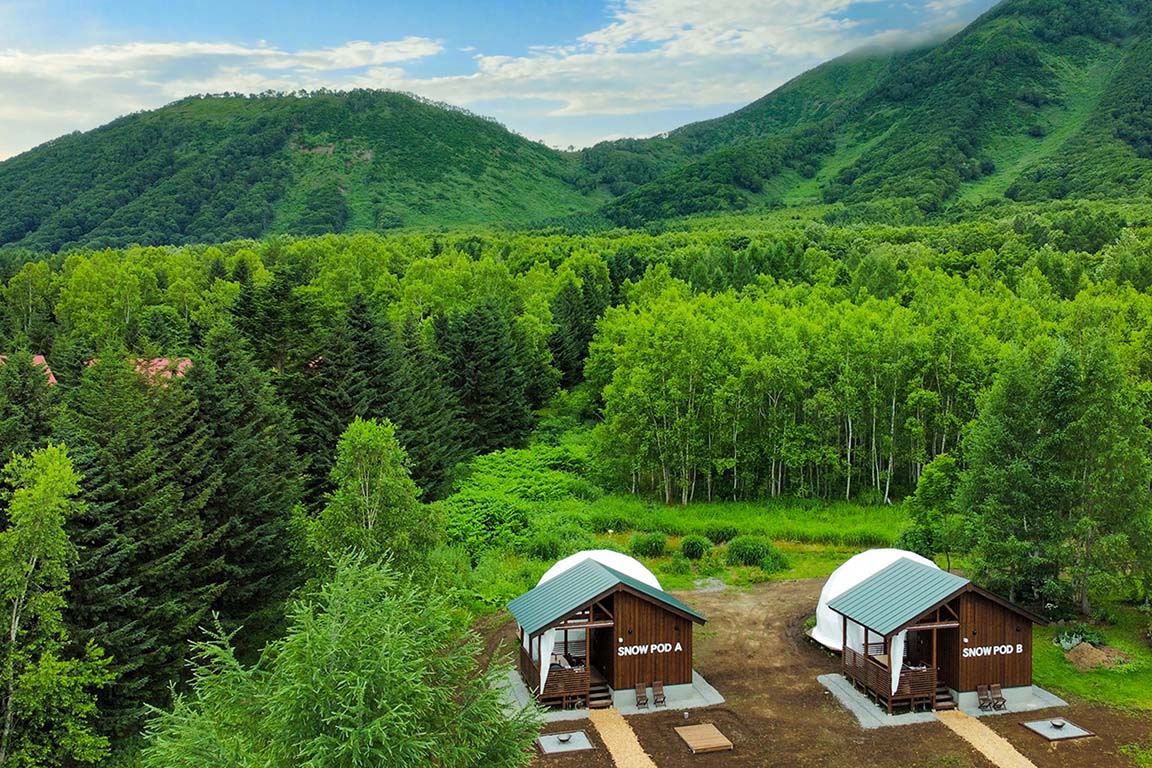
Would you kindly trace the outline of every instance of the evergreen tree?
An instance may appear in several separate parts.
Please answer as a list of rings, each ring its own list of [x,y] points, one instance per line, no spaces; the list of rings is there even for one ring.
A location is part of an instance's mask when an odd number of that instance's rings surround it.
[[[73,596],[66,617],[77,641],[98,640],[112,656],[117,681],[103,697],[101,712],[107,729],[119,734],[131,732],[141,721],[144,703],[163,703],[167,698],[169,682],[179,677],[187,642],[216,596],[216,585],[207,580],[216,569],[202,560],[208,545],[200,516],[218,481],[209,468],[202,437],[192,423],[193,404],[184,388],[162,377],[150,378],[137,372],[129,361],[106,356],[86,371],[80,385],[67,395],[56,432],[67,441],[85,478],[83,496],[87,510],[70,521],[69,532],[81,553],[73,572]]]
[[[407,315],[402,332],[400,361],[393,375],[394,419],[399,440],[411,459],[412,477],[429,498],[440,498],[448,493],[452,469],[469,454],[457,395],[447,380],[447,363],[425,342],[420,322],[414,315]]]
[[[205,529],[212,543],[204,560],[217,565],[224,588],[214,606],[225,628],[232,632],[242,625],[250,631],[275,625],[273,616],[296,583],[292,558],[291,513],[301,495],[301,474],[289,410],[280,403],[267,375],[257,369],[245,341],[229,323],[211,329],[205,338],[203,352],[189,373],[188,382],[198,404],[198,419],[207,433],[206,449],[220,475],[220,484],[207,501],[203,513]]]
[[[374,317],[363,296],[358,294],[352,300],[342,323],[327,336],[323,345],[314,352],[302,370],[287,377],[286,392],[302,435],[308,474],[305,497],[314,511],[325,494],[332,489],[327,480],[333,464],[334,450],[339,437],[355,418],[387,418],[394,406],[391,391],[397,352],[390,326]]]
[[[450,381],[459,398],[464,418],[469,427],[470,445],[475,452],[483,454],[500,448],[520,445],[531,429],[531,417],[526,392],[523,372],[517,364],[516,346],[508,319],[494,302],[486,301],[468,311],[438,319],[436,338],[441,350],[447,359]]]
[[[32,356],[26,353],[15,353],[0,363],[0,459],[5,460],[16,454],[25,453],[43,445],[49,436],[56,408],[56,394],[49,382],[46,370],[33,362]]]

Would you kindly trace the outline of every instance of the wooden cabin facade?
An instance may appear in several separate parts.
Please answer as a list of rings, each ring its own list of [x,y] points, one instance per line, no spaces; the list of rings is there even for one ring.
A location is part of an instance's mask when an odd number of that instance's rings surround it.
[[[518,622],[519,670],[528,687],[543,706],[610,706],[612,690],[623,690],[660,681],[667,685],[692,683],[692,633],[695,624],[704,622],[704,618],[670,594],[589,559],[517,598],[508,605]],[[547,674],[541,674],[544,663],[548,665]]]
[[[1023,687],[1032,685],[1032,625],[1045,620],[971,583],[965,578],[902,558],[829,602],[829,608],[844,617],[842,665],[844,676],[892,712],[897,707],[943,709],[955,708],[955,695],[975,691],[981,686]],[[898,677],[893,677],[893,664],[898,664]]]

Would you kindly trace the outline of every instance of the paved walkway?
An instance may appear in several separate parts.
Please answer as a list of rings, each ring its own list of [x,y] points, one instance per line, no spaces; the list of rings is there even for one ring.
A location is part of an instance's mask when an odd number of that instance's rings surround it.
[[[658,768],[641,746],[633,730],[621,714],[614,708],[588,710],[588,718],[599,733],[607,748],[617,768]]]
[[[1001,768],[1037,768],[1034,764],[1012,746],[1008,741],[974,718],[958,710],[936,712],[937,717],[950,729],[969,743],[995,765]]]

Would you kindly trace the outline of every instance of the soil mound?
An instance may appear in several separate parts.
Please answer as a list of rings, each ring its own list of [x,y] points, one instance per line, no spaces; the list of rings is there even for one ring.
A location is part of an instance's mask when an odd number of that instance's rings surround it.
[[[1129,662],[1129,657],[1121,651],[1112,647],[1099,648],[1087,642],[1081,642],[1065,653],[1065,658],[1079,670],[1084,671],[1095,669],[1105,666],[1117,666]]]

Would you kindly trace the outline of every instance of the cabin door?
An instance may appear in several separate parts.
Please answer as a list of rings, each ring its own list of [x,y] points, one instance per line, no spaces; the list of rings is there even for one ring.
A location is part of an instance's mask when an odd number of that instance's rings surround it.
[[[614,662],[616,649],[615,627],[599,627],[590,630],[589,645],[589,663],[603,674],[611,685],[613,681]]]

